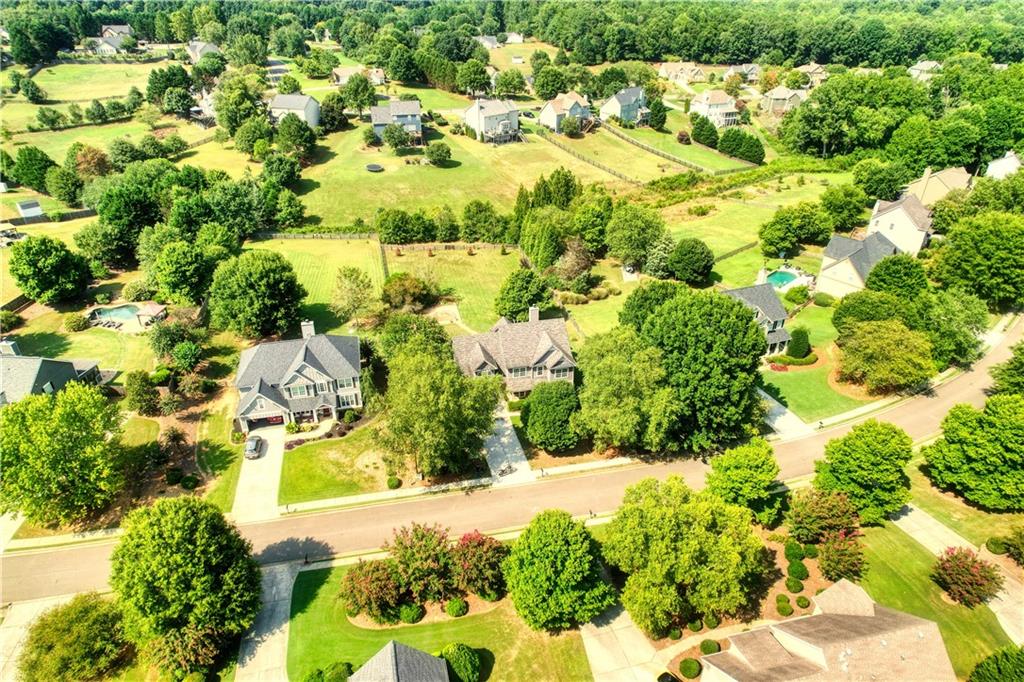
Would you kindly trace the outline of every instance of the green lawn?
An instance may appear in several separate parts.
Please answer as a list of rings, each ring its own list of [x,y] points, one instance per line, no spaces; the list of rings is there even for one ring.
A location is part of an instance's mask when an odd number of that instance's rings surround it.
[[[221,170],[236,178],[240,178],[248,171],[254,175],[259,175],[262,171],[262,165],[251,161],[246,154],[234,150],[233,146],[230,142],[222,145],[213,141],[200,145],[183,153],[176,161],[179,165],[189,165],[201,168],[205,170]]]
[[[640,285],[640,281],[623,282],[621,265],[606,258],[595,265],[592,272],[602,277],[620,290],[622,294],[601,300],[592,301],[582,305],[569,305],[568,309],[571,317],[587,336],[606,332],[618,324],[618,315],[629,293]],[[568,330],[571,339],[574,343],[581,340],[575,326],[569,323]]]
[[[13,156],[16,156],[18,145],[32,145],[41,149],[59,164],[63,163],[67,149],[76,141],[104,150],[108,147],[110,142],[116,138],[126,136],[136,143],[145,134],[152,132],[146,124],[129,119],[102,125],[91,125],[53,131],[26,132],[14,135],[13,142],[2,146]],[[172,127],[187,142],[191,142],[213,133],[183,121],[165,117],[160,125],[164,128]]]
[[[157,440],[160,430],[159,423],[154,420],[138,416],[131,416],[125,421],[122,442],[128,446],[134,446],[143,445]]]
[[[109,329],[95,327],[79,332],[67,332],[63,330],[63,315],[58,312],[49,312],[34,318],[15,330],[11,336],[17,341],[21,352],[25,355],[97,361],[101,369],[117,370],[123,373],[135,370],[152,370],[156,361],[145,336],[125,333]]]
[[[390,82],[377,88],[378,92],[397,99],[404,94],[414,94],[420,99],[422,110],[440,110],[448,112],[453,111],[462,112],[472,104],[471,99],[463,95],[420,85]]]
[[[927,550],[890,522],[883,527],[864,528],[865,554],[868,568],[861,584],[870,595],[880,604],[937,622],[955,671],[961,679],[965,678],[977,663],[995,650],[1011,643],[989,608],[984,605],[973,609],[943,601],[941,589],[931,580],[929,575],[935,559]]]
[[[279,253],[291,263],[301,284],[305,287],[308,293],[303,311],[304,315],[315,322],[318,330],[325,333],[341,329],[347,321],[338,319],[328,307],[332,297],[337,270],[344,266],[355,266],[368,273],[376,289],[383,283],[383,271],[379,246],[376,240],[355,241],[328,239],[286,239],[280,240],[248,242],[245,249],[263,249]]]
[[[751,165],[697,144],[683,145],[676,140],[676,133],[682,129],[689,130],[688,116],[680,111],[670,108],[664,130],[659,131],[648,127],[641,127],[633,129],[621,129],[625,134],[637,140],[662,151],[698,165],[708,170],[724,170],[736,168],[747,168]]]
[[[559,135],[557,139],[584,156],[624,174],[632,179],[642,182],[646,182],[679,172],[678,165],[647,152],[621,139],[606,131],[597,130],[582,137],[574,139]]]
[[[383,467],[378,457],[372,455],[374,447],[372,428],[363,426],[344,437],[317,441],[285,452],[281,478],[278,503],[283,505],[322,499],[327,499],[373,491],[380,488],[378,477],[359,467],[361,457],[365,462],[372,460],[371,468]]]
[[[512,68],[519,69],[524,75],[529,75],[531,71],[530,58],[535,51],[541,51],[547,53],[552,59],[556,56],[558,48],[550,44],[538,41],[530,41],[525,43],[507,45],[489,51],[489,63],[502,71]],[[514,64],[512,61],[512,57],[523,57],[523,64]]]
[[[153,71],[168,66],[163,62],[147,63],[97,64],[59,64],[42,69],[33,79],[47,94],[49,100],[78,100],[88,103],[92,98],[126,96],[133,85],[145,94],[149,74]]]
[[[486,331],[499,318],[494,309],[494,301],[502,284],[509,274],[519,269],[519,254],[513,250],[503,256],[498,248],[475,249],[471,257],[465,249],[436,251],[432,257],[425,251],[403,251],[401,256],[396,256],[393,246],[387,250],[388,266],[390,273],[403,271],[435,281],[442,289],[451,289],[457,300],[457,305],[464,324],[478,332]]]
[[[26,200],[38,200],[44,212],[48,214],[55,210],[68,210],[61,202],[47,195],[38,193],[28,187],[11,187],[8,191],[0,195],[0,221],[20,217],[16,204]]]
[[[348,226],[358,217],[370,222],[378,209],[397,206],[406,210],[433,209],[447,204],[458,213],[472,200],[483,198],[492,201],[500,212],[511,210],[519,185],[531,186],[541,174],[546,175],[560,166],[570,169],[585,183],[597,181],[620,182],[608,174],[533,136],[527,136],[530,141],[494,146],[481,143],[464,136],[450,135],[450,126],[432,134],[432,139],[446,142],[452,148],[452,161],[443,168],[418,163],[422,155],[418,150],[398,156],[383,147],[366,148],[362,142],[364,125],[332,135],[321,141],[315,164],[304,170],[298,191],[310,214],[320,217],[325,226]],[[370,173],[364,168],[369,162],[384,166],[384,173]]]
[[[204,498],[226,513],[231,511],[242,462],[242,446],[230,443],[230,436],[237,397],[236,391],[229,386],[217,401],[210,404],[199,424],[197,438],[198,443],[197,460],[201,467],[217,478],[207,486]]]
[[[912,503],[950,528],[972,543],[979,546],[992,536],[1006,536],[1012,527],[1024,525],[1024,513],[990,513],[969,505],[954,494],[944,492],[933,486],[922,470],[923,459],[915,459],[907,469],[911,482]]]
[[[515,613],[507,599],[491,612],[432,623],[379,629],[362,629],[348,622],[342,602],[337,598],[340,581],[346,567],[299,572],[292,595],[287,664],[288,678],[299,681],[309,672],[337,661],[347,661],[359,667],[391,639],[430,653],[436,652],[448,643],[461,642],[482,651],[482,680],[522,682],[537,680],[569,680],[580,682],[592,679],[579,631],[571,631],[555,635],[530,630]]]
[[[704,199],[685,205],[672,206],[663,211],[669,231],[676,238],[699,238],[706,242],[715,254],[719,255],[744,245],[758,240],[758,230],[761,224],[769,220],[775,212],[775,208],[737,202],[733,200],[722,200]],[[711,213],[705,216],[696,217],[689,214],[687,208],[694,205],[713,206]]]

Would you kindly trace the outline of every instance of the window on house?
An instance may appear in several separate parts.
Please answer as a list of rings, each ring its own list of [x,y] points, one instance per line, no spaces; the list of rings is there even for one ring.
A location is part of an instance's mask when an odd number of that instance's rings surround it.
[[[513,378],[519,378],[526,377],[527,375],[528,368],[524,367],[512,367],[509,371],[509,376]]]
[[[52,382],[47,382],[47,383],[43,385],[42,389],[44,393],[48,394],[52,394],[54,392],[54,388]]]
[[[556,368],[553,372],[553,377],[557,379],[566,378],[572,375],[572,368]]]
[[[317,393],[323,393],[327,391],[327,384],[322,382],[317,382],[316,387]]]
[[[337,384],[339,388],[350,388],[354,386],[354,381],[352,377],[346,377],[337,380]]]
[[[341,407],[354,407],[358,405],[358,399],[356,395],[342,395],[339,400]]]
[[[546,368],[541,366],[533,367],[533,377],[541,377],[545,376],[546,372]]]
[[[308,393],[306,385],[297,385],[290,388],[290,397],[305,397]]]
[[[265,409],[265,402],[263,398],[257,398],[255,402],[256,408],[257,410],[261,410]]]
[[[476,376],[484,376],[491,375],[493,371],[489,368],[482,368],[484,369],[477,370],[475,373]]]

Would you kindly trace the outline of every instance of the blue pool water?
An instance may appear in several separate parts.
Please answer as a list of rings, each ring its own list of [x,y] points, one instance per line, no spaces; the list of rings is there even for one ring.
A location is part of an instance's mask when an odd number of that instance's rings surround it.
[[[107,320],[111,320],[123,322],[135,319],[135,317],[139,309],[138,305],[130,304],[108,308],[95,310],[95,316],[100,319]]]
[[[785,286],[796,279],[796,275],[790,272],[782,271],[775,271],[767,275],[767,280],[774,288],[779,289]]]

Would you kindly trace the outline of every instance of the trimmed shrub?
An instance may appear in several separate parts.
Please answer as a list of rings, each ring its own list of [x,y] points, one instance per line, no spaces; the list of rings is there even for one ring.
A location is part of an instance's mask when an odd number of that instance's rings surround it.
[[[805,285],[800,285],[789,289],[784,295],[784,299],[789,302],[799,305],[808,301],[810,297],[808,287]]]
[[[99,293],[95,295],[94,299],[97,304],[104,305],[110,303],[111,298],[109,293]]]
[[[1002,539],[1010,556],[1018,565],[1024,566],[1024,526],[1016,526],[1011,528],[1010,534]]]
[[[124,299],[130,302],[138,302],[150,299],[155,293],[154,289],[147,280],[142,279],[138,280],[134,280],[125,285],[122,289],[121,294]]]
[[[81,313],[74,312],[65,315],[63,323],[64,329],[69,332],[78,332],[87,329],[89,325],[88,319]]]
[[[810,576],[805,564],[801,560],[791,561],[790,562],[787,569],[787,576],[801,580],[805,580]]]
[[[808,357],[811,351],[811,347],[809,337],[809,331],[806,327],[798,326],[791,330],[791,339],[787,347],[787,353],[790,357],[802,359]]]
[[[803,546],[803,550],[806,558],[815,559],[819,557],[819,551],[817,545],[811,544],[807,544]]]
[[[343,423],[348,424],[352,424],[359,420],[360,416],[356,411],[350,409],[345,411],[342,418]]]
[[[554,381],[541,384],[534,389],[526,400],[521,415],[528,439],[535,445],[546,450],[556,451],[570,449],[577,443],[578,437],[570,425],[570,419],[580,406],[573,385],[564,381]]]
[[[780,593],[776,595],[776,602],[781,603],[790,604],[790,597],[786,594]]]
[[[776,606],[778,612],[780,616],[787,617],[793,614],[794,610],[792,606],[788,603],[778,602]]]
[[[708,629],[714,629],[719,626],[720,622],[717,616],[712,614],[710,615],[706,615],[703,620],[705,625]]]
[[[703,625],[701,620],[697,619],[688,623],[687,626],[688,629],[693,632],[699,632],[702,628]]]
[[[974,552],[965,548],[949,547],[939,556],[932,571],[932,576],[936,583],[954,600],[966,606],[972,607],[986,602],[996,595],[1002,586],[1004,578],[992,563],[979,559]]]
[[[692,679],[696,678],[700,675],[702,667],[699,661],[693,658],[686,658],[681,661],[679,668],[680,674],[687,679]]]
[[[481,663],[479,654],[476,650],[462,643],[453,643],[446,646],[441,650],[440,655],[447,663],[452,682],[479,682],[481,673]]]
[[[721,650],[721,646],[717,641],[710,639],[701,640],[700,647],[701,654],[708,655],[717,653]]]
[[[796,594],[802,592],[804,587],[802,582],[796,578],[792,577],[787,577],[785,582],[786,588],[790,593]]]
[[[777,364],[793,366],[806,366],[814,364],[817,361],[818,357],[815,353],[811,353],[801,358],[795,357],[788,355],[777,355],[766,358],[766,361],[772,364]]]
[[[457,618],[465,615],[468,611],[468,605],[464,598],[453,598],[448,601],[445,606],[445,610],[448,615]]]
[[[192,475],[187,475],[182,478],[180,482],[180,486],[184,489],[190,491],[195,490],[199,484],[199,480],[196,476]]]
[[[0,331],[8,331],[18,326],[23,322],[23,318],[15,312],[8,310],[0,310]]]
[[[184,477],[184,473],[182,469],[178,467],[170,467],[165,473],[165,482],[170,485],[176,485],[182,482]]]
[[[801,545],[794,539],[790,538],[785,542],[784,555],[788,561],[799,561],[805,558],[805,554]]]
[[[674,627],[669,630],[668,635],[669,639],[673,640],[677,640],[681,639],[682,635],[682,631],[678,627]]]
[[[425,616],[425,609],[421,604],[415,603],[407,603],[401,605],[399,609],[399,618],[403,623],[412,624],[419,622]]]
[[[835,297],[824,292],[816,292],[814,295],[812,300],[816,306],[823,307],[830,307],[834,305],[836,301]]]
[[[401,487],[402,481],[396,476],[389,476],[387,480],[387,486],[389,490],[393,490],[397,489]]]
[[[797,605],[801,608],[808,608],[810,605],[810,600],[806,596],[802,596],[797,597],[796,601]]]
[[[1003,555],[1007,553],[1007,548],[1004,538],[994,536],[987,539],[985,545],[987,549],[994,554],[999,555]]]

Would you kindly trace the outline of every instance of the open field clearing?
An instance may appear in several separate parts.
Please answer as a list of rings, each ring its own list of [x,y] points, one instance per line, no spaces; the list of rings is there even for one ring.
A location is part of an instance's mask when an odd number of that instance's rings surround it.
[[[520,70],[525,75],[529,75],[531,71],[530,58],[536,50],[547,53],[553,60],[559,49],[551,44],[538,41],[531,41],[520,44],[510,44],[489,51],[489,63],[501,71],[513,68]],[[515,57],[522,58],[523,63],[517,64],[512,62]]]
[[[168,66],[173,62],[161,61],[152,63],[84,64],[60,64],[43,68],[33,79],[46,93],[49,100],[88,102],[95,98],[126,96],[133,85],[145,94],[149,74],[154,70]]]
[[[559,135],[555,139],[586,157],[611,168],[641,182],[647,182],[680,172],[679,165],[638,148],[606,131],[598,130],[594,132],[575,139]]]
[[[58,163],[62,163],[67,150],[73,143],[78,142],[105,150],[111,141],[119,137],[127,137],[135,143],[146,133],[154,133],[160,136],[176,133],[188,143],[212,135],[212,132],[179,119],[165,117],[156,131],[150,130],[148,126],[131,119],[100,125],[90,125],[51,131],[43,131],[15,134],[12,142],[3,146],[12,156],[16,156],[18,146],[23,144],[36,146],[45,152]]]

